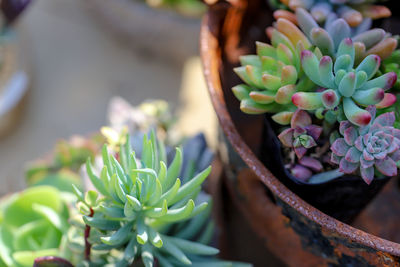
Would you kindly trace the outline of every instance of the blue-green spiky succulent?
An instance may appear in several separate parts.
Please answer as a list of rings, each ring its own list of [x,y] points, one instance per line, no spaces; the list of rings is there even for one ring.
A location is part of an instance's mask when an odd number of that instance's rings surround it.
[[[320,61],[312,52],[305,50],[302,53],[302,65],[305,72],[311,80],[323,88],[328,89],[321,92],[304,92],[296,93],[292,98],[293,103],[298,107],[305,110],[318,110],[321,115],[323,110],[330,110],[327,119],[332,121],[348,119],[352,123],[359,126],[364,126],[370,123],[371,117],[370,113],[359,106],[365,107],[371,105],[378,105],[378,107],[386,107],[392,105],[396,99],[390,94],[385,95],[385,90],[389,89],[393,86],[397,79],[396,73],[389,73],[376,78],[372,79],[380,66],[380,58],[375,55],[370,55],[363,60],[356,68],[354,65],[354,59],[355,51],[353,43],[350,39],[344,39],[339,46],[335,64],[330,56],[323,56]]]
[[[131,148],[128,136],[126,144],[121,145],[118,155],[110,154],[105,146],[102,153],[103,166],[98,176],[88,160],[86,167],[91,183],[98,191],[89,191],[85,194],[77,191],[79,200],[78,207],[84,215],[81,227],[86,225],[86,238],[85,253],[86,261],[101,265],[107,263],[119,266],[128,266],[139,262],[147,266],[152,266],[156,260],[161,266],[178,266],[189,265],[199,262],[220,262],[211,256],[218,253],[217,249],[208,246],[200,242],[208,243],[212,232],[212,225],[207,226],[210,210],[206,201],[196,205],[198,195],[201,190],[201,185],[210,173],[210,167],[202,171],[183,184],[178,176],[182,167],[183,158],[181,150],[177,147],[175,156],[171,164],[167,167],[165,150],[162,144],[156,140],[155,135],[151,133],[150,138],[144,137],[141,159],[137,159]],[[203,234],[198,233],[203,228]],[[196,237],[196,242],[190,239]]]
[[[313,16],[319,23],[323,23],[333,16],[343,18],[348,22],[350,26],[354,27],[371,20],[389,17],[391,13],[387,7],[379,5],[374,5],[375,2],[381,2],[378,0],[280,0],[280,4],[278,0],[270,0],[270,4],[276,8],[288,8],[294,11],[299,8],[303,8],[310,11]]]

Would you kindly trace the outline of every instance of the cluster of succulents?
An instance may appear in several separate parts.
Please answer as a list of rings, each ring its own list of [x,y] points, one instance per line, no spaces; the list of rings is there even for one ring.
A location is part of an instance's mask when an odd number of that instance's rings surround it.
[[[183,266],[191,265],[232,266],[250,266],[245,264],[221,260],[216,257],[219,249],[209,246],[214,237],[215,223],[210,219],[212,204],[211,198],[202,188],[203,183],[210,173],[213,154],[208,148],[202,133],[192,138],[180,139],[175,149],[163,142],[170,140],[171,124],[173,117],[166,103],[161,101],[145,102],[136,109],[122,99],[113,99],[109,112],[111,126],[102,128],[103,135],[95,134],[87,138],[75,136],[69,141],[60,140],[50,158],[30,164],[26,174],[29,188],[23,191],[7,197],[0,202],[0,266],[57,266],[61,267],[84,266]]]
[[[374,177],[397,176],[398,156],[398,139],[396,126],[400,125],[397,120],[398,108],[396,93],[393,89],[398,85],[397,76],[400,72],[398,62],[400,50],[396,50],[398,45],[397,38],[381,29],[371,29],[371,19],[387,17],[391,14],[386,7],[372,5],[372,1],[313,1],[291,0],[289,1],[273,1],[277,6],[290,8],[275,10],[274,15],[276,22],[266,30],[271,44],[256,42],[257,54],[240,57],[241,66],[234,70],[244,83],[232,88],[234,94],[241,101],[240,106],[242,111],[249,114],[266,114],[276,123],[273,127],[285,153],[285,166],[295,179],[305,183],[316,183],[337,178],[346,174],[360,175],[368,185],[373,181]],[[379,114],[375,120],[375,113]]]
[[[382,5],[376,5],[373,3],[382,2],[378,0],[270,0],[270,3],[276,8],[286,8],[294,11],[301,7],[308,10],[318,23],[324,23],[333,17],[338,17],[344,19],[350,26],[355,27],[363,23],[367,23],[370,24],[372,20],[390,17],[391,13],[390,9]]]

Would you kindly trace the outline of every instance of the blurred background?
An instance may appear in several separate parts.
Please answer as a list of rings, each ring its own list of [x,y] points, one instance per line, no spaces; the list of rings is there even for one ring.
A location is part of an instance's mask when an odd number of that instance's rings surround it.
[[[86,135],[99,130],[101,126],[107,123],[107,109],[109,101],[113,96],[121,96],[134,106],[147,99],[165,99],[180,116],[179,127],[184,133],[193,134],[199,131],[204,131],[210,143],[215,145],[215,119],[203,78],[200,60],[198,56],[198,35],[200,28],[200,18],[204,7],[169,9],[155,9],[135,0],[34,0],[13,26],[13,42],[11,46],[17,55],[11,81],[1,82],[18,94],[7,94],[7,90],[0,88],[0,167],[1,195],[22,189],[24,185],[23,173],[26,162],[42,156],[50,152],[57,140],[70,137],[75,134]]]

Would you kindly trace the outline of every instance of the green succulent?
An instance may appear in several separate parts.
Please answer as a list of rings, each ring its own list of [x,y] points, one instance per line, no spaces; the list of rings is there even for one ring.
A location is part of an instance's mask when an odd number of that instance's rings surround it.
[[[26,169],[25,174],[26,181],[29,186],[50,185],[57,188],[62,191],[73,192],[72,184],[80,188],[81,186],[81,181],[80,176],[78,173],[81,166],[85,163],[87,158],[94,156],[104,142],[104,138],[99,135],[94,135],[89,138],[83,138],[75,135],[71,140],[61,140],[56,143],[53,154],[51,155],[50,159],[39,160],[29,163]]]
[[[377,19],[389,17],[391,16],[391,12],[387,7],[380,5],[374,5],[373,3],[382,1],[368,0],[269,0],[272,7],[279,8],[288,8],[292,10],[296,10],[302,8],[309,10],[316,21],[317,20],[320,24],[328,21],[330,17],[339,17],[343,19],[353,27],[359,26],[360,24],[367,23],[371,23],[371,19]]]
[[[69,215],[68,204],[72,198],[65,198],[65,194],[50,186],[37,186],[12,195],[2,200],[0,207],[0,266],[17,267],[28,267],[32,266],[35,258],[43,256],[66,256],[62,252],[62,247],[65,246],[66,238],[66,233],[69,227],[67,222]]]
[[[96,174],[89,160],[86,165],[87,172],[92,183],[97,191],[89,191],[84,194],[76,189],[79,201],[78,207],[83,215],[83,224],[81,223],[81,234],[85,228],[90,235],[85,239],[88,243],[80,243],[84,248],[87,261],[102,266],[106,263],[113,264],[117,266],[129,266],[132,262],[146,266],[153,266],[155,260],[162,266],[183,266],[197,263],[220,262],[212,257],[219,251],[202,243],[188,240],[197,235],[199,230],[205,226],[210,210],[207,202],[195,203],[196,199],[201,190],[201,185],[210,173],[210,166],[182,185],[178,176],[182,167],[183,156],[181,150],[177,148],[173,162],[167,167],[165,149],[152,132],[149,138],[145,135],[143,141],[143,146],[140,160],[136,158],[136,154],[132,150],[128,136],[126,143],[121,145],[118,155],[110,154],[105,145],[102,151],[103,167],[99,174]],[[204,228],[204,235],[199,236],[197,241],[208,242],[212,232],[212,225]],[[87,253],[89,243],[92,253]],[[80,225],[79,221],[73,224]]]
[[[250,114],[276,113],[272,118],[276,122],[284,125],[289,124],[295,108],[291,101],[292,95],[297,91],[310,91],[315,85],[303,73],[301,69],[300,54],[303,49],[311,49],[311,44],[306,36],[291,22],[285,19],[281,19],[276,23],[275,27],[268,30],[271,40],[272,45],[259,42],[256,43],[257,49],[257,55],[252,55],[242,56],[240,59],[242,66],[233,69],[246,84],[241,84],[232,88],[235,95],[241,102],[240,108],[244,112]]]
[[[400,74],[400,50],[395,50],[390,56],[384,60],[383,59],[382,65],[380,71],[381,73],[379,74],[383,74],[393,72],[397,74],[398,77]],[[394,89],[400,90],[400,80],[397,80],[394,86]]]
[[[371,119],[371,114],[360,107],[366,107],[370,105],[374,105],[381,108],[390,106],[394,103],[396,99],[394,95],[384,92],[391,88],[396,81],[397,77],[396,73],[389,73],[379,77],[372,79],[376,73],[380,65],[380,56],[372,55],[367,56],[356,68],[354,65],[355,49],[352,41],[348,38],[343,40],[339,46],[336,60],[334,64],[331,57],[325,56],[320,60],[311,52],[307,50],[302,51],[302,66],[307,76],[315,83],[324,88],[329,88],[320,92],[300,92],[293,95],[292,100],[297,107],[304,110],[317,110],[317,116],[321,116],[327,111],[325,118],[332,123],[338,120],[340,121],[346,118],[352,123],[359,126],[364,126],[369,124]]]

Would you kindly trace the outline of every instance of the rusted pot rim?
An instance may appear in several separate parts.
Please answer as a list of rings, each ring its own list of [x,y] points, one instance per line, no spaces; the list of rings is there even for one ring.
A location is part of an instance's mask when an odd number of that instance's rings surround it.
[[[278,180],[259,160],[247,145],[239,134],[228,111],[224,97],[219,74],[220,50],[218,44],[218,40],[209,29],[210,13],[206,13],[202,21],[200,37],[200,49],[205,78],[213,106],[217,114],[221,127],[229,141],[242,159],[255,174],[269,189],[272,193],[291,206],[304,216],[327,229],[335,232],[355,242],[393,255],[400,256],[400,244],[375,236],[341,222],[323,213],[307,203],[291,191]]]

